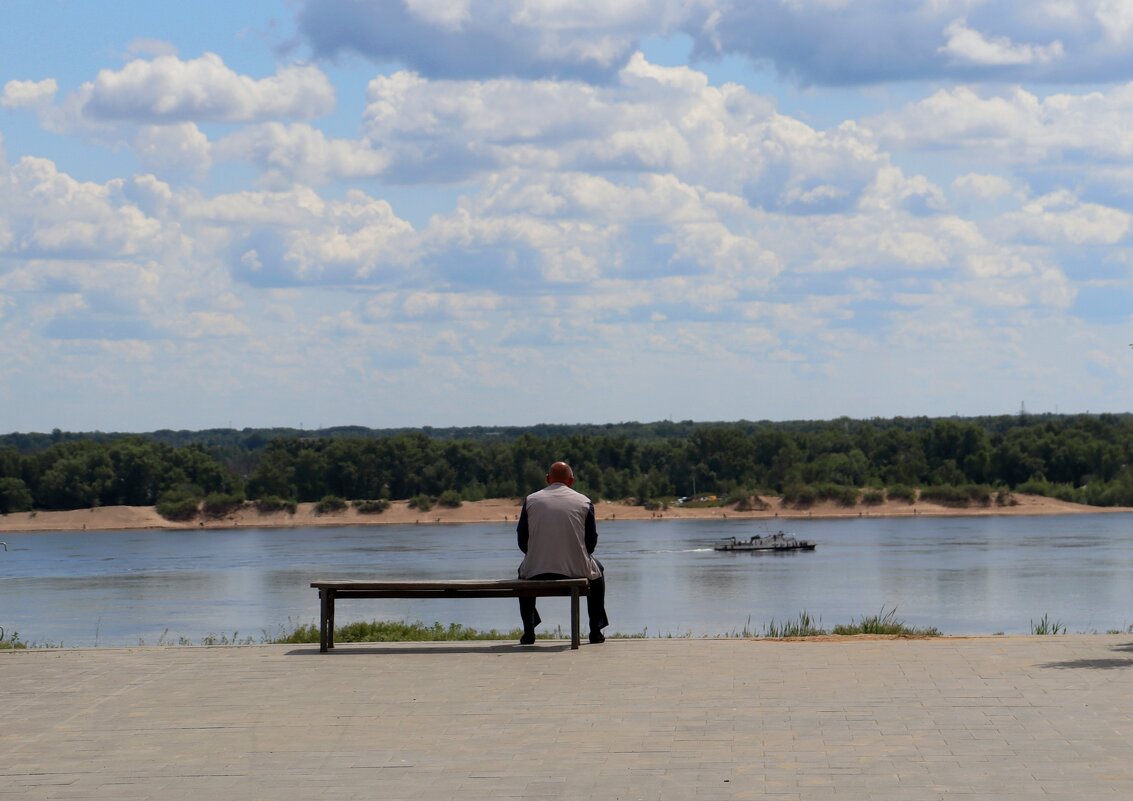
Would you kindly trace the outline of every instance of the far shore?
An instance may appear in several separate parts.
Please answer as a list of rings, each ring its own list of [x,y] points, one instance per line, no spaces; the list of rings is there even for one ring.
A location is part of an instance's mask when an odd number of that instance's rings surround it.
[[[250,504],[220,518],[198,518],[186,522],[165,520],[151,507],[110,506],[84,510],[23,512],[0,515],[0,533],[15,532],[140,530],[145,529],[174,530],[378,525],[494,523],[515,525],[520,511],[520,499],[496,499],[465,503],[456,508],[435,507],[426,513],[409,507],[407,501],[395,501],[381,514],[361,514],[352,508],[333,514],[317,514],[313,503],[300,504],[294,515],[286,512],[260,513]],[[617,502],[602,501],[595,504],[598,522],[626,520],[729,520],[788,521],[800,519],[869,517],[1069,515],[1133,512],[1131,507],[1092,507],[1039,496],[1017,495],[1013,506],[974,506],[958,508],[923,502],[913,504],[891,501],[878,505],[846,507],[831,502],[819,503],[805,509],[783,507],[779,498],[765,497],[769,507],[762,511],[738,511],[730,507],[700,507],[672,506],[661,511]]]

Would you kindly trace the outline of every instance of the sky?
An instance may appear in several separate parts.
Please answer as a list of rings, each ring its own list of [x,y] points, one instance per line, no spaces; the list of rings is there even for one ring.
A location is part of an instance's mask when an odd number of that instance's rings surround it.
[[[1133,394],[1133,2],[1114,0],[261,0],[179,3],[4,0],[0,15],[0,431],[205,429],[214,427],[445,426],[681,420],[771,420],[1130,411]]]

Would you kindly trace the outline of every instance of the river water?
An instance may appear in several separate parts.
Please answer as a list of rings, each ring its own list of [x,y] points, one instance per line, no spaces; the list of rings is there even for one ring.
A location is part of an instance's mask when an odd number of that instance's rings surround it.
[[[768,624],[795,620],[803,610],[827,628],[895,608],[897,618],[913,626],[935,626],[946,634],[1027,633],[1044,614],[1073,632],[1124,630],[1133,624],[1133,514],[1101,514],[1076,516],[817,520],[783,521],[789,532],[818,543],[815,552],[768,554],[715,552],[711,545],[720,538],[773,532],[763,521],[602,521],[597,555],[606,564],[610,631],[675,636],[762,632]],[[187,531],[147,531],[4,534],[9,551],[0,551],[0,626],[27,642],[72,646],[199,642],[208,635],[260,639],[301,624],[317,623],[317,594],[308,584],[315,578],[511,578],[519,562],[513,524],[491,524]],[[438,621],[506,631],[518,626],[517,603],[507,599],[341,601],[336,623],[376,619]],[[544,627],[569,627],[569,605],[565,599],[541,599]]]

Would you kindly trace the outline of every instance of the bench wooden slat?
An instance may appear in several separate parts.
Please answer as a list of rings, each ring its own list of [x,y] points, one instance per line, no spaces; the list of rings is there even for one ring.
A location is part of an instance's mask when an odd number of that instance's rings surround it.
[[[384,591],[404,591],[411,592],[444,590],[454,592],[468,592],[480,590],[501,590],[505,591],[534,590],[542,592],[553,592],[561,590],[568,596],[573,588],[586,589],[589,583],[587,578],[576,579],[544,580],[413,580],[372,581],[368,580],[319,580],[310,582],[313,589],[330,588],[342,592],[365,591],[369,590]]]
[[[320,652],[333,648],[335,599],[340,598],[485,598],[565,596],[571,597],[571,649],[578,649],[580,640],[579,596],[588,594],[589,580],[584,578],[553,580],[431,580],[419,581],[395,580],[391,581],[347,580],[315,580],[309,585],[318,590],[320,599]]]
[[[540,591],[536,588],[501,589],[447,590],[443,589],[425,590],[369,589],[332,590],[337,599],[350,598],[402,598],[406,599],[483,598],[549,597],[556,596],[569,597],[573,594],[570,588],[557,588],[553,591]],[[586,595],[584,591],[579,595]]]

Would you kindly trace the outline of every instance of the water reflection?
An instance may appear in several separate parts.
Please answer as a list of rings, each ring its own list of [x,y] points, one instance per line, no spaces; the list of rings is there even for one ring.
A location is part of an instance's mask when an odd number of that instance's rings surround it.
[[[794,534],[819,543],[816,552],[784,554],[720,553],[710,549],[719,538],[765,533],[768,527],[733,521],[623,521],[601,525],[599,552],[609,574],[608,604],[616,631],[682,635],[721,634],[794,619],[804,610],[827,626],[896,608],[898,617],[911,625],[935,626],[948,633],[1027,632],[1031,621],[1047,613],[1074,631],[1128,627],[1133,619],[1133,515],[1093,515],[1063,518],[901,519],[804,520],[791,527]],[[209,634],[258,635],[316,619],[317,598],[308,585],[313,578],[485,578],[514,576],[519,560],[513,523],[484,525],[177,532],[129,532],[6,535],[10,550],[0,564],[0,625],[28,639],[77,645],[199,640]],[[515,601],[491,599],[462,602],[442,600],[368,600],[340,606],[338,619],[407,618],[508,630],[519,623]],[[569,627],[567,603],[549,598],[539,606],[548,625]]]

